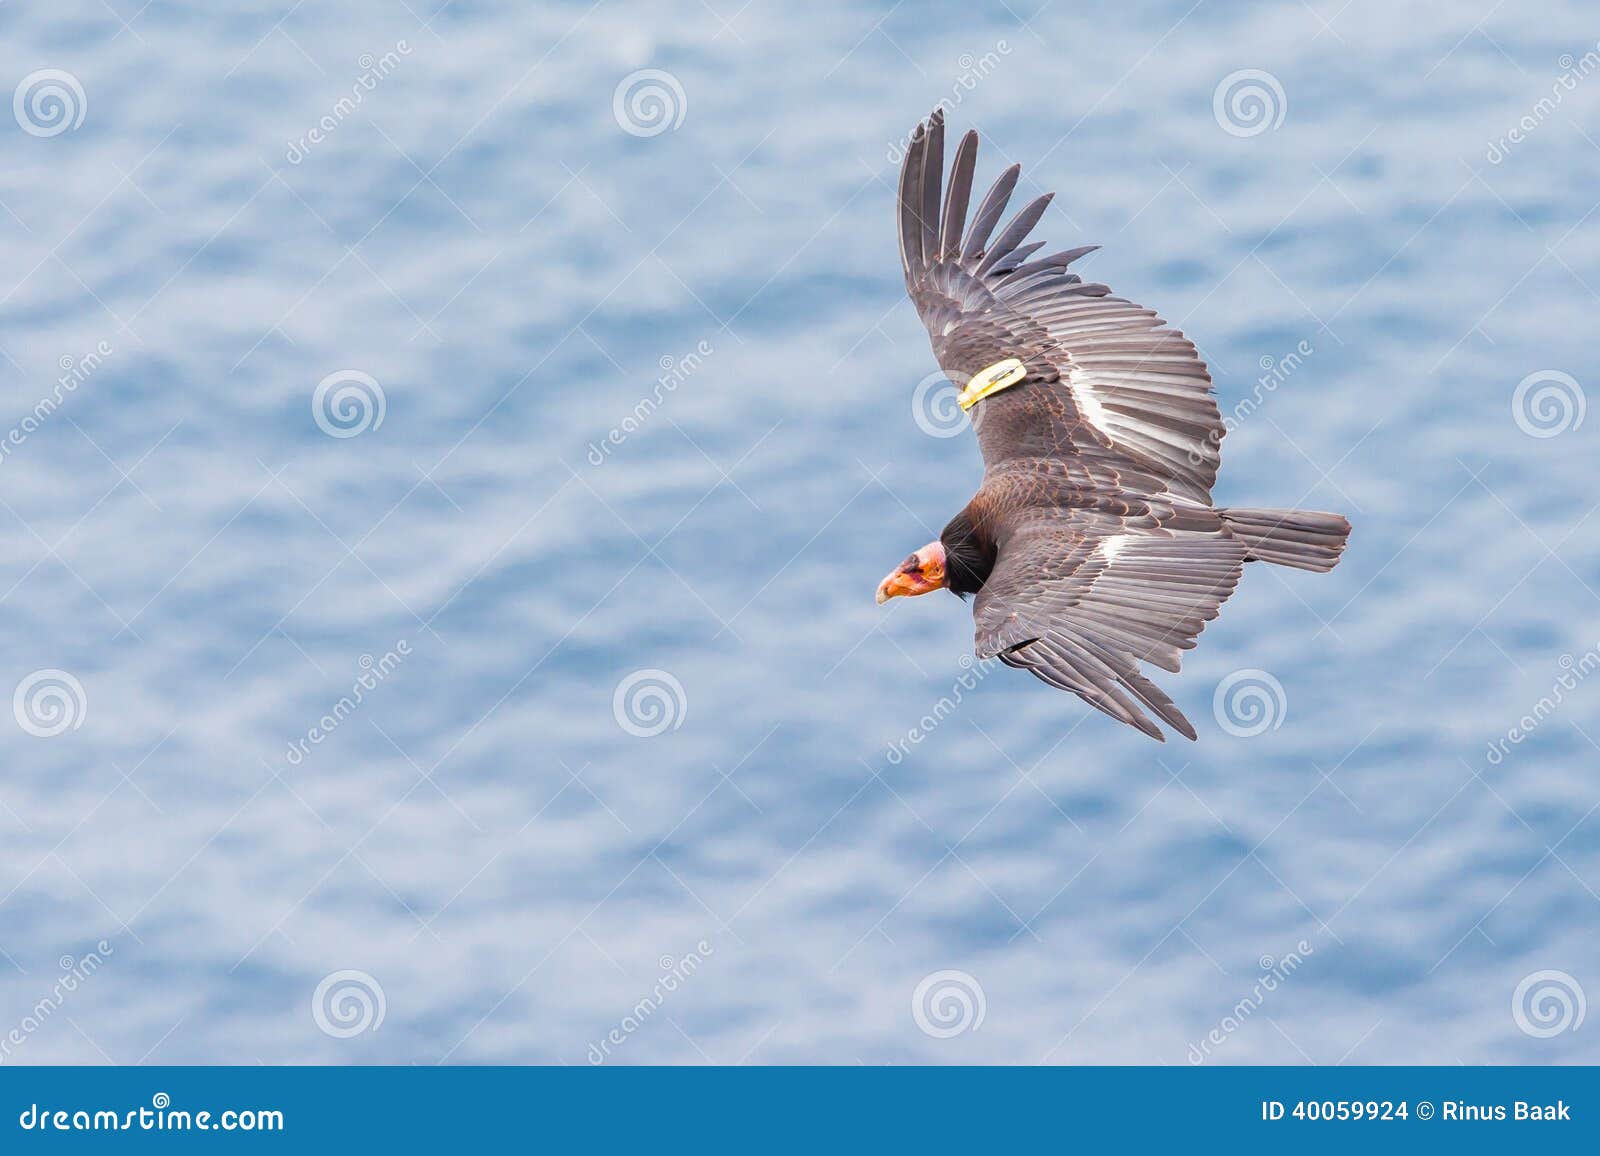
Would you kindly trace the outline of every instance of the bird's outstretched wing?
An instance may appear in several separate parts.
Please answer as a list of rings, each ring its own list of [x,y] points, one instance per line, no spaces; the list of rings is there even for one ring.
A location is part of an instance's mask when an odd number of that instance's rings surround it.
[[[1192,648],[1199,633],[1235,589],[1246,557],[1246,547],[1223,530],[1221,517],[1212,510],[1182,503],[1154,502],[1136,518],[1137,532],[1129,532],[1129,517],[1082,509],[1029,511],[1011,527],[994,569],[975,600],[976,649],[980,658],[999,657],[1005,664],[1028,670],[1048,684],[1075,693],[1089,704],[1161,741],[1164,737],[1142,706],[1192,740],[1197,733],[1168,696],[1139,672],[1140,660],[1176,673],[1182,650]]]
[[[1030,260],[1043,243],[1025,241],[1052,197],[1043,195],[1022,208],[990,242],[1017,182],[1020,166],[1008,167],[985,196],[968,228],[966,223],[978,143],[975,131],[963,136],[951,165],[948,192],[941,198],[944,115],[938,110],[914,131],[902,165],[899,190],[900,251],[909,294],[927,328],[938,363],[957,384],[1007,358],[1021,359],[1028,372],[1023,382],[979,402],[972,415],[987,468],[1012,459],[1080,454],[1126,464],[1163,490],[1209,506],[1224,431],[1205,365],[1191,343],[1156,314],[1068,271],[1070,264],[1097,246],[1085,246]]]

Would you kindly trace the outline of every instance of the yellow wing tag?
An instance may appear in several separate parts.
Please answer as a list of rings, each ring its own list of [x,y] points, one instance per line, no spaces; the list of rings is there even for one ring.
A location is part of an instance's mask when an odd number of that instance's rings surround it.
[[[1022,381],[1027,374],[1027,369],[1021,360],[1010,358],[998,362],[974,374],[958,398],[958,403],[963,411],[969,410],[984,398]]]

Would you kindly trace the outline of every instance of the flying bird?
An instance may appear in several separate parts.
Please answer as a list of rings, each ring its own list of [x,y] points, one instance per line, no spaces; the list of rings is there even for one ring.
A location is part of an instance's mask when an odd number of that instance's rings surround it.
[[[1342,515],[1298,510],[1214,507],[1211,496],[1224,429],[1207,370],[1194,345],[1154,313],[1068,270],[1095,245],[1034,257],[1044,242],[1026,241],[1054,194],[1033,199],[994,235],[1021,172],[1018,164],[1004,170],[967,222],[979,136],[970,130],[956,148],[943,198],[944,116],[938,109],[914,130],[903,160],[898,193],[899,244],[908,293],[930,335],[934,356],[961,392],[986,467],[979,491],[934,541],[915,551],[878,586],[877,601],[945,589],[973,600],[976,654],[1023,670],[1158,740],[1165,737],[1146,710],[1192,741],[1197,732],[1166,694],[1141,673],[1141,662],[1172,672],[1236,587],[1244,564],[1256,561],[1325,573],[1337,563],[1351,528]]]

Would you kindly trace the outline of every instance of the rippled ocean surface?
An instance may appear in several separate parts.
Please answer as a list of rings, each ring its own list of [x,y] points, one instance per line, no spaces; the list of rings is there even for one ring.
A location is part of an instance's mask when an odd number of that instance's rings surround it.
[[[1600,27],[1583,4],[852,4],[174,3],[0,7],[0,92],[15,91],[0,171],[0,693],[0,1057],[6,1062],[1225,1063],[1596,1062],[1598,1035],[1579,1010],[1600,994],[1600,549],[1594,320],[1600,301]],[[1194,336],[1237,427],[1226,441],[1217,502],[1342,510],[1356,531],[1332,575],[1254,568],[1168,687],[1201,736],[1157,745],[1018,672],[970,667],[971,613],[946,595],[873,605],[875,582],[966,502],[981,472],[972,438],[929,436],[912,399],[935,363],[900,279],[892,212],[897,144],[941,100],[954,130],[981,129],[980,182],[1019,160],[1023,193],[1059,192],[1038,233],[1058,247],[1102,243],[1082,267]]]

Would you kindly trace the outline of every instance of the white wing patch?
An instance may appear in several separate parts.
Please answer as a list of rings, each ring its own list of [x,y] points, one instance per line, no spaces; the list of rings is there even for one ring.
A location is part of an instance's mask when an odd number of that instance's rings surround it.
[[[1108,563],[1114,561],[1118,555],[1137,535],[1123,533],[1111,536],[1100,542],[1096,548]]]
[[[1109,438],[1113,436],[1108,422],[1107,415],[1098,397],[1096,397],[1091,386],[1085,381],[1082,374],[1075,367],[1069,369],[1066,380],[1075,405],[1081,417]]]

